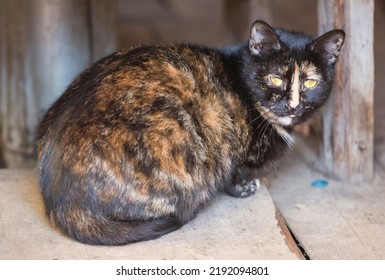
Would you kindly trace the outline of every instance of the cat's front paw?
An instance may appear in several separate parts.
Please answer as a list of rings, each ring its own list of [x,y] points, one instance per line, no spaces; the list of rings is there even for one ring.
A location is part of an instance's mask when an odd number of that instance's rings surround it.
[[[242,182],[233,186],[227,186],[226,188],[226,192],[232,196],[237,197],[247,197],[253,194],[260,189],[260,184],[261,186],[260,180],[255,178],[253,179],[248,181],[246,180],[242,180]]]

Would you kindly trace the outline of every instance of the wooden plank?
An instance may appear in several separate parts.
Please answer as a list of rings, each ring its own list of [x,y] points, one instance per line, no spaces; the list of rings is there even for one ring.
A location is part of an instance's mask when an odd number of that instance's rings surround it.
[[[311,259],[325,259],[329,260],[340,259],[385,259],[385,239],[382,235],[385,231],[385,190],[381,178],[376,178],[372,184],[357,184],[343,183],[339,181],[328,179],[329,186],[322,188],[311,187],[311,182],[317,179],[323,179],[323,175],[307,167],[314,165],[317,158],[315,157],[309,162],[299,155],[292,155],[281,167],[276,177],[272,179],[269,191],[273,199],[291,230],[302,245]],[[298,145],[303,153],[305,145]]]
[[[382,92],[385,87],[385,63],[381,63],[385,61],[385,50],[384,46],[385,38],[385,33],[383,29],[385,25],[385,1],[376,1],[374,29],[375,43],[374,47],[375,53],[375,93],[374,97],[375,111],[375,126],[374,153],[375,161],[380,164],[375,165],[376,168],[381,167],[384,179],[385,177],[385,124],[383,120],[385,120],[385,110],[383,109],[385,105],[385,94]]]
[[[0,170],[0,189],[1,193],[0,202],[0,259],[301,259],[302,257],[293,241],[277,211],[266,188],[262,186],[257,194],[245,199],[234,198],[224,194],[219,194],[217,198],[200,212],[196,218],[179,230],[152,241],[141,242],[124,246],[112,247],[84,245],[65,236],[52,226],[45,214],[43,202],[39,191],[34,172],[30,170]]]
[[[32,166],[35,164],[34,147],[35,130],[43,113],[65,88],[68,84],[79,72],[90,64],[89,41],[87,22],[87,0],[60,1],[40,0],[33,1],[21,0],[15,1],[2,1],[0,9],[5,16],[5,27],[2,33],[5,49],[1,54],[1,59],[5,64],[5,71],[2,75],[4,83],[1,93],[2,115],[2,134],[5,162],[8,167]]]
[[[359,0],[355,1],[337,0],[330,1],[326,0],[319,0],[318,8],[320,34],[333,28],[343,28],[346,33],[346,38],[338,66],[334,89],[330,103],[330,110],[326,110],[323,120],[323,150],[322,155],[324,168],[328,173],[337,178],[354,182],[369,180],[373,178],[373,140],[374,128],[373,105],[374,77],[373,32],[373,21],[374,1]]]
[[[116,2],[103,0],[76,0],[62,1],[40,0],[30,1],[24,0],[0,1],[0,8],[3,27],[0,31],[1,41],[0,53],[2,62],[1,73],[2,84],[0,93],[1,103],[1,136],[5,163],[7,167],[23,167],[35,165],[34,142],[36,128],[43,114],[65,89],[72,80],[77,75],[94,61],[112,52],[115,48],[115,28],[114,23],[116,8]]]
[[[1,61],[0,66],[0,81],[5,81],[6,74],[5,49],[5,42],[4,38],[6,25],[5,27],[5,17],[4,10],[0,8],[0,57]],[[6,88],[4,82],[1,82],[0,85],[0,168],[4,168],[6,166],[5,165],[3,157],[3,149],[2,133],[3,129],[2,128],[2,124],[1,120],[3,119],[4,108],[2,100],[2,96],[6,93],[4,93]],[[0,0],[0,7],[4,6],[6,0]]]
[[[1,1],[1,14],[3,27],[1,30],[2,52],[1,50],[2,72],[2,80],[0,101],[2,114],[1,119],[3,156],[6,163],[12,165],[16,165],[24,160],[27,165],[31,163],[29,160],[33,152],[33,148],[26,143],[33,138],[32,130],[28,128],[27,122],[31,121],[28,117],[29,111],[25,110],[28,99],[28,94],[24,90],[24,85],[23,81],[26,73],[28,73],[27,66],[26,47],[29,43],[27,38],[28,32],[26,29],[27,25],[24,20],[29,12],[22,0],[14,1]],[[34,102],[31,102],[31,110],[33,111]]]

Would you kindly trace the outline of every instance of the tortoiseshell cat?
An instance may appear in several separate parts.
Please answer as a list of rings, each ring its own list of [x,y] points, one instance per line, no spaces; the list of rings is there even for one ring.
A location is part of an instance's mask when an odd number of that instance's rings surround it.
[[[292,127],[306,120],[327,100],[332,86],[336,61],[345,38],[342,30],[333,30],[316,39],[303,34],[272,28],[264,21],[256,21],[251,27],[249,41],[241,45],[224,49],[214,49],[184,44],[144,46],[113,54],[103,59],[81,74],[47,112],[38,130],[37,138],[40,185],[50,220],[68,235],[84,243],[111,245],[118,245],[156,238],[179,228],[193,218],[199,209],[219,191],[223,189],[233,196],[246,197],[255,192],[258,184],[250,172],[270,164],[284,153],[293,142]]]

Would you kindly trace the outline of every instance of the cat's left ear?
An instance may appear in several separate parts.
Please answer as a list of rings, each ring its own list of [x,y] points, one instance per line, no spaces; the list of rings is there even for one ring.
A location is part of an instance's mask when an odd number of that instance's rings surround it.
[[[311,44],[310,47],[312,51],[321,55],[326,62],[330,65],[335,63],[340,53],[341,48],[344,42],[345,32],[341,30],[337,29],[328,32],[314,40]]]
[[[281,48],[280,42],[277,36],[272,27],[265,22],[260,20],[256,20],[252,25],[250,30],[249,47],[250,50],[253,55],[261,55],[263,52],[273,50],[280,50]]]

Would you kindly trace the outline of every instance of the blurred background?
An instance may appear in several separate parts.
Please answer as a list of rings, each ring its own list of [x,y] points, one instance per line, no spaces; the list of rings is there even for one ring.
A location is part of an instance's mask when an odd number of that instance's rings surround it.
[[[152,42],[190,42],[215,47],[230,45],[247,39],[250,24],[256,19],[263,19],[274,26],[317,35],[319,23],[317,8],[318,0],[295,0],[291,1],[277,0],[116,0],[109,1],[105,0],[0,0],[0,167],[30,167],[35,165],[34,133],[40,119],[44,113],[65,89],[75,76],[94,62],[116,50]],[[382,102],[385,85],[385,45],[385,1],[375,0],[374,26],[375,40],[374,46],[376,66],[375,79],[375,102]],[[385,115],[382,109],[375,111],[377,120],[382,119]],[[377,138],[383,138],[379,132]]]

